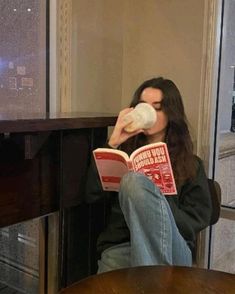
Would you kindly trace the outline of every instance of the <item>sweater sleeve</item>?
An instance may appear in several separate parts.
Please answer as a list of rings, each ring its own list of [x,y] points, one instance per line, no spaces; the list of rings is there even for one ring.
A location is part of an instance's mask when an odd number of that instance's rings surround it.
[[[188,243],[194,242],[198,233],[209,225],[212,211],[211,198],[206,176],[202,162],[198,157],[197,159],[198,163],[198,167],[197,174],[194,180],[190,181],[183,185],[179,194],[178,197],[167,197],[167,200],[170,206],[176,222],[178,228],[181,234]]]

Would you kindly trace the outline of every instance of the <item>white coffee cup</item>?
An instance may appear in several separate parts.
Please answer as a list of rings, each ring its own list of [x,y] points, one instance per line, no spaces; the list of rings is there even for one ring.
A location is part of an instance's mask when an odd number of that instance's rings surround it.
[[[150,104],[146,103],[139,103],[133,110],[124,116],[124,121],[130,123],[123,129],[127,132],[133,132],[139,129],[148,129],[152,127],[155,123],[157,119],[157,114],[155,110]]]

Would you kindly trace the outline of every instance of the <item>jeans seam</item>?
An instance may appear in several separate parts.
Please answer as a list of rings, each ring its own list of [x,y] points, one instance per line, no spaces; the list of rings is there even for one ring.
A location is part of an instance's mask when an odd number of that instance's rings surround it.
[[[165,206],[163,199],[160,199],[161,218],[162,219],[161,224],[162,222],[161,239],[160,237],[161,241],[161,252],[160,250],[161,256],[161,261],[165,260],[164,259],[164,256],[165,250],[167,246],[166,245],[166,222],[165,220],[166,216],[165,209],[164,204]]]

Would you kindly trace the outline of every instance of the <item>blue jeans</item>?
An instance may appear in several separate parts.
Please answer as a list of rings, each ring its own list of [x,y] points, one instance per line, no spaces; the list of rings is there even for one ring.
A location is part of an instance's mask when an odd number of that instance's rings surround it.
[[[122,179],[119,194],[119,200],[121,208],[130,231],[130,242],[124,243],[108,248],[102,253],[101,258],[98,262],[98,273],[126,267],[149,265],[171,265],[192,266],[192,254],[186,242],[179,232],[169,205],[165,197],[155,185],[145,176],[139,173],[129,172]],[[166,196],[170,198],[175,196]]]

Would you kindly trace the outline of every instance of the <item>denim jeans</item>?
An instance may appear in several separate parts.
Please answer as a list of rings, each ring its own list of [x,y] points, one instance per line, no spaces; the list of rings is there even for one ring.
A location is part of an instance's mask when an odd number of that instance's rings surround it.
[[[179,232],[177,227],[169,205],[165,197],[155,185],[145,176],[139,173],[129,172],[122,179],[119,194],[119,200],[121,208],[130,231],[130,242],[124,243],[108,248],[102,253],[101,258],[98,262],[98,273],[121,268],[146,265],[171,265],[192,266],[192,254],[186,242]],[[165,196],[168,197],[175,197],[173,196]]]

